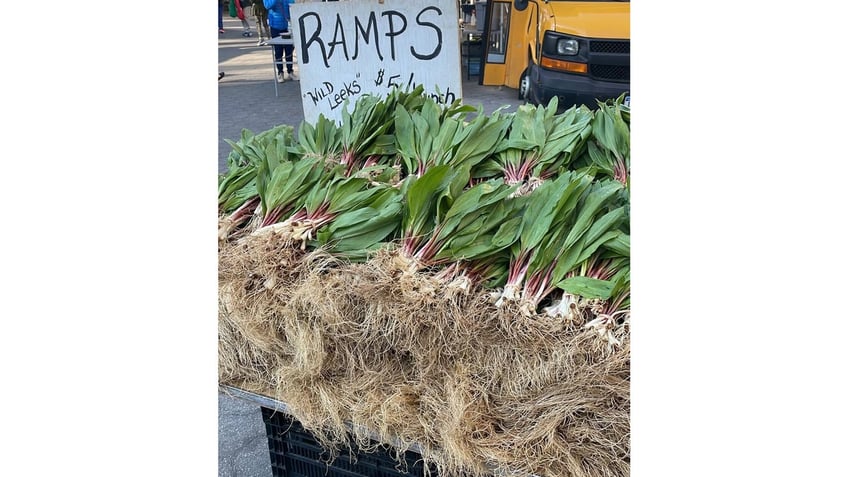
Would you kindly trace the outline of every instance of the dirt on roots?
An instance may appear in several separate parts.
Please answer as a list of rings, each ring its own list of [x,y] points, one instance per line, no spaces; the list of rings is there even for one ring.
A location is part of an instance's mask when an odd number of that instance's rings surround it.
[[[629,329],[619,330],[620,345],[612,348],[592,330],[541,315],[526,316],[513,306],[494,307],[486,290],[459,291],[424,273],[411,273],[399,264],[392,252],[381,252],[366,263],[345,263],[320,252],[302,252],[274,234],[219,244],[219,382],[261,394],[286,403],[292,413],[325,447],[340,451],[353,442],[368,449],[371,436],[396,445],[401,452],[417,444],[426,463],[435,465],[440,475],[489,476],[501,471],[535,474],[541,476],[629,476],[630,436],[630,350]]]

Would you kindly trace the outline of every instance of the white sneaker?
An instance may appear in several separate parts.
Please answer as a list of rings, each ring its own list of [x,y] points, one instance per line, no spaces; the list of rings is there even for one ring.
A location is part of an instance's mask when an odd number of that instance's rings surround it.
[[[276,75],[276,79],[278,83],[284,83],[285,79],[284,73],[278,71]]]
[[[284,72],[284,79],[287,80],[291,80],[291,78],[290,73],[286,72]]]
[[[293,71],[294,72],[289,73],[289,79],[296,81],[299,81],[299,77],[297,73]]]

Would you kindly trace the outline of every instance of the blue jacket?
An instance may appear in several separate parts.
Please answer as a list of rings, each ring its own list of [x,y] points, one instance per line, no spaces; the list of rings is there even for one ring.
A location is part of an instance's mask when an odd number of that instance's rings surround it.
[[[285,31],[289,31],[289,17],[290,19],[289,5],[295,2],[293,0],[263,0],[264,5],[268,11],[268,19],[269,27],[278,30]]]

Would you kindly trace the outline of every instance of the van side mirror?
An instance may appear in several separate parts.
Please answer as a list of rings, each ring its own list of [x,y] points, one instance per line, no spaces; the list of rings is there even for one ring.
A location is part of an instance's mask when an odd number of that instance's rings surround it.
[[[522,11],[526,9],[528,5],[528,0],[515,0],[514,2],[514,6],[517,11]]]

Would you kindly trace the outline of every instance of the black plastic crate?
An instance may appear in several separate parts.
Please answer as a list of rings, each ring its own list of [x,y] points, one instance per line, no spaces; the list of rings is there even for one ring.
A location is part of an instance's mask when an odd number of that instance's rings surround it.
[[[381,449],[375,452],[366,452],[357,448],[353,448],[353,456],[345,450],[334,460],[329,461],[330,455],[300,423],[285,413],[262,407],[262,415],[266,427],[273,477],[394,477],[405,476],[424,477],[424,467],[419,454],[412,451],[405,452],[403,456],[407,467],[405,473],[400,469],[401,465],[386,451]],[[431,469],[430,475],[437,476],[435,469]]]

